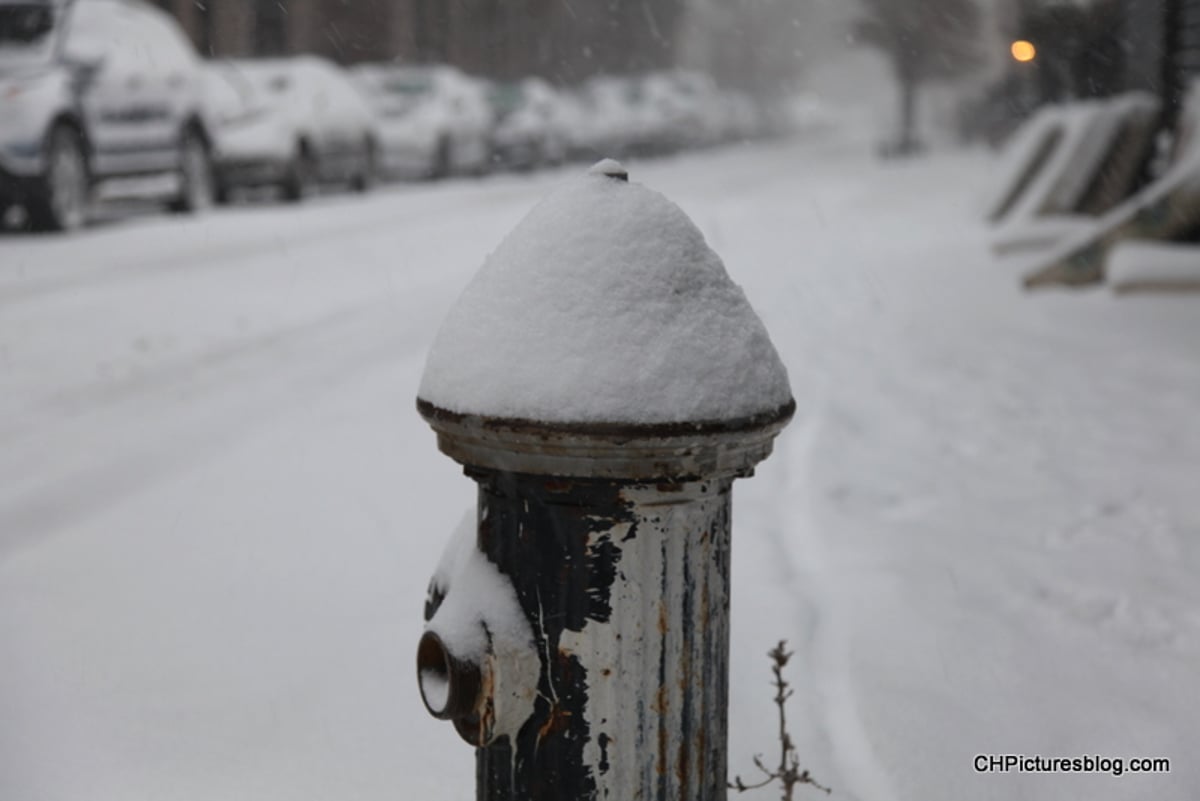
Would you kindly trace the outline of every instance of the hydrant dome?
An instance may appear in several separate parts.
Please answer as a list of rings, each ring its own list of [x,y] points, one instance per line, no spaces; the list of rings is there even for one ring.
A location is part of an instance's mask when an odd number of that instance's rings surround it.
[[[419,392],[420,401],[451,413],[561,424],[613,424],[646,425],[732,421],[771,414],[792,404],[787,373],[759,317],[695,225],[680,208],[660,194],[628,180],[620,165],[608,160],[551,193],[528,214],[488,258],[448,314],[431,347]]]

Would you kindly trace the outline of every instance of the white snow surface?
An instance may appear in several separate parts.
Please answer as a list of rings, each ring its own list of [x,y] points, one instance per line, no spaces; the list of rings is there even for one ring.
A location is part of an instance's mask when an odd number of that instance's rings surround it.
[[[700,232],[679,207],[657,192],[610,176],[623,168],[607,159],[555,191],[535,207],[487,260],[449,313],[431,347],[420,391],[421,398],[447,410],[497,417],[562,422],[652,423],[727,420],[775,410],[792,400],[787,373],[761,321]]]
[[[477,489],[436,447],[433,434],[412,408],[430,340],[475,267],[539,198],[579,170],[397,188],[292,207],[232,207],[197,218],[149,217],[113,221],[69,237],[0,235],[0,799],[7,801],[372,801],[473,799],[474,757],[448,724],[432,719],[421,705],[414,668],[425,590],[446,538]],[[791,647],[789,720],[803,764],[842,801],[1194,801],[1200,781],[1200,504],[1197,496],[1200,298],[1190,295],[1113,295],[1107,291],[1022,293],[1021,270],[989,255],[987,230],[967,201],[983,185],[989,160],[976,153],[879,163],[867,142],[844,137],[729,149],[627,166],[681,205],[736,272],[795,380],[799,413],[755,475],[734,485],[730,772],[753,775],[752,755],[778,749],[766,651],[784,637]],[[1171,758],[1171,774],[977,774],[976,754]]]
[[[1152,288],[1158,286],[1165,289],[1186,287],[1200,291],[1200,245],[1193,243],[1170,243],[1130,240],[1117,245],[1109,256],[1107,264],[1108,283],[1117,290],[1132,287]]]
[[[435,632],[452,655],[458,659],[480,663],[485,656],[489,638],[503,638],[514,645],[533,645],[533,635],[511,583],[476,547],[476,516],[473,508],[463,518],[449,538],[432,580],[445,597],[425,629]]]
[[[1135,93],[1108,101],[1088,100],[1044,107],[1022,125],[1004,149],[993,178],[993,189],[985,205],[989,211],[996,208],[1037,154],[1044,141],[1058,131],[1059,137],[1039,171],[1033,176],[997,226],[1001,232],[1019,229],[1042,215],[1070,215],[1069,211],[1076,204],[1081,193],[1086,190],[1085,180],[1093,174],[1095,165],[1103,158],[1112,139],[1116,134],[1121,115],[1153,101]]]

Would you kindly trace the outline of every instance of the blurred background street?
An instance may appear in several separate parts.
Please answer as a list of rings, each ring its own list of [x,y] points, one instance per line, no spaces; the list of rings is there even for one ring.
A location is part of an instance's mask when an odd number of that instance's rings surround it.
[[[11,801],[470,799],[475,782],[472,751],[420,704],[413,668],[427,581],[476,487],[441,453],[413,406],[428,347],[445,314],[485,258],[536,203],[602,156],[621,157],[633,180],[665,194],[692,218],[764,321],[789,371],[798,415],[734,503],[730,773],[753,774],[753,755],[778,749],[766,651],[785,637],[792,647],[792,729],[803,765],[841,801],[1058,801],[1065,799],[1192,801],[1200,775],[1188,748],[1200,740],[1199,429],[1200,93],[1187,94],[1199,64],[1200,3],[1189,0],[976,3],[965,0],[762,1],[522,2],[271,2],[75,0],[95,24],[71,29],[61,1],[0,0],[0,590],[0,800]],[[978,774],[976,754],[1170,758],[1170,774]]]
[[[98,227],[74,239],[6,239],[0,277],[0,643],[0,795],[7,798],[468,799],[473,783],[471,751],[421,707],[411,667],[426,582],[446,537],[473,498],[473,485],[440,453],[412,406],[427,347],[442,316],[483,258],[539,198],[575,170],[496,178],[323,199],[302,208],[263,207],[217,212],[189,221],[145,217]],[[793,715],[801,755],[844,799],[978,799],[1125,798],[1128,792],[1184,801],[1197,778],[1180,746],[1200,736],[1197,510],[1193,485],[1200,444],[1193,416],[1200,385],[1196,307],[1187,299],[1050,296],[1031,302],[1016,289],[1013,269],[991,261],[973,201],[990,165],[977,154],[895,164],[864,157],[861,143],[834,138],[683,157],[634,169],[632,177],[670,195],[693,217],[762,315],[786,361],[801,411],[755,479],[740,484],[735,509],[731,766],[745,773],[753,754],[774,749],[765,650],[785,636],[797,650]],[[973,773],[975,753],[1035,752],[1173,756],[1168,776],[987,776]]]

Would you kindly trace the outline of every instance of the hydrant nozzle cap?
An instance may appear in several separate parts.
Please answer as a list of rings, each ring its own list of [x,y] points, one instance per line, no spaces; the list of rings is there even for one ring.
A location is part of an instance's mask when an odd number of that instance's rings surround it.
[[[619,162],[609,157],[598,162],[588,170],[588,174],[605,176],[623,181],[628,181],[629,175],[625,167]]]
[[[451,654],[442,640],[436,633],[427,631],[420,640],[418,648],[418,684],[423,702],[430,713],[438,719],[449,720],[467,717],[472,714],[480,693],[481,681],[480,670],[477,664],[456,658]]]

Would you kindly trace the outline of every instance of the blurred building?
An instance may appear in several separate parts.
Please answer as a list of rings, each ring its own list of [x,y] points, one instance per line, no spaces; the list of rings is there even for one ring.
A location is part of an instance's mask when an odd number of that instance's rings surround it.
[[[1200,0],[996,0],[1005,5],[1011,34],[1034,39],[1051,100],[1073,97],[1103,96],[1126,90],[1145,90],[1162,96],[1170,108],[1176,106],[1190,81],[1200,77]]]
[[[1013,127],[1044,103],[1106,97],[1130,90],[1148,91],[1163,99],[1163,128],[1173,127],[1190,82],[1200,79],[1200,0],[980,0],[990,6],[999,42],[1003,42],[1004,61],[979,99],[968,107],[971,135],[983,135],[994,141],[1002,140]],[[1024,39],[1036,47],[1036,56],[1023,64],[1007,53],[1009,43]]]
[[[323,55],[341,63],[389,60],[450,63],[476,74],[502,78],[536,74],[561,83],[572,83],[597,73],[625,73],[672,65],[675,59],[675,38],[687,0],[498,0],[202,0],[158,0],[158,4],[178,18],[203,54],[218,57],[270,56],[305,52]]]
[[[1125,0],[1125,21],[1129,53],[1128,88],[1151,91],[1165,99],[1169,124],[1173,122],[1189,85],[1200,78],[1200,0]]]
[[[789,0],[688,0],[687,16],[679,33],[681,57],[687,66],[707,72],[723,85],[762,95],[789,93],[807,66],[830,57],[830,50],[844,50],[854,8],[843,0],[806,0],[802,4]]]

